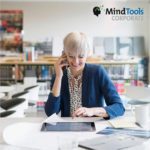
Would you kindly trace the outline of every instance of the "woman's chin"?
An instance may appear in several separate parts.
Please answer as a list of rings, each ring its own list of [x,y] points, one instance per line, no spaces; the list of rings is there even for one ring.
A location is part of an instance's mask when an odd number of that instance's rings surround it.
[[[73,71],[77,71],[81,70],[81,67],[77,67],[71,66],[71,68]]]

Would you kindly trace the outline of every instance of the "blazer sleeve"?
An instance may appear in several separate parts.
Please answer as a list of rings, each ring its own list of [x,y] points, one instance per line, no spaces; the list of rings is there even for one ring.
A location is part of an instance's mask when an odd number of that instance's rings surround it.
[[[100,67],[99,70],[99,82],[104,95],[104,98],[107,106],[104,107],[104,108],[108,114],[109,116],[109,117],[105,119],[111,119],[115,117],[123,115],[125,111],[124,107],[121,100],[120,96],[119,96],[115,86],[114,85],[103,67]]]
[[[47,102],[45,104],[45,112],[47,116],[49,116],[53,114],[54,113],[59,113],[60,109],[60,98],[61,100],[60,96],[56,97],[52,95],[54,94],[50,92],[50,94],[49,94]],[[51,81],[51,89],[52,89],[55,79],[55,77],[54,75]]]

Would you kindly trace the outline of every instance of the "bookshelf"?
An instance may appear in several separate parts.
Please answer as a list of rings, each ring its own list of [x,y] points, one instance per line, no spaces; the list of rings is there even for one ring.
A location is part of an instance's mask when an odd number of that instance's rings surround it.
[[[12,58],[6,57],[0,60],[0,71],[1,69],[0,76],[0,81],[8,81],[17,83],[18,82],[23,82],[24,77],[32,76],[37,77],[37,81],[40,82],[50,81],[51,79],[52,74],[54,74],[54,64],[58,58],[59,57],[44,56],[37,58],[39,59],[33,62],[31,61],[23,61],[22,56],[14,58]],[[88,58],[87,63],[98,64],[103,65],[111,79],[112,79],[114,83],[118,89],[123,85],[128,84],[138,86],[143,86],[148,83],[148,78],[143,71],[142,76],[139,76],[139,61],[137,60],[116,61],[114,60],[103,60],[98,57],[94,57],[96,58],[90,57],[92,58]]]

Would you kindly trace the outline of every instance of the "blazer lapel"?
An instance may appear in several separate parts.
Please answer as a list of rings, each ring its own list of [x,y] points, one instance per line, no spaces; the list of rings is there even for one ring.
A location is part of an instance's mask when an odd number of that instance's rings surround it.
[[[83,107],[87,106],[88,102],[87,91],[88,93],[88,86],[89,88],[88,83],[88,79],[89,81],[88,76],[88,67],[86,63],[83,71],[82,82],[82,105]]]
[[[67,99],[64,99],[65,103],[64,104],[65,106],[63,107],[67,108],[68,112],[67,110],[68,116],[70,115],[70,97],[69,86],[67,74],[67,70],[66,69],[64,73],[64,77],[65,87],[64,85],[66,93],[65,94],[65,98]]]

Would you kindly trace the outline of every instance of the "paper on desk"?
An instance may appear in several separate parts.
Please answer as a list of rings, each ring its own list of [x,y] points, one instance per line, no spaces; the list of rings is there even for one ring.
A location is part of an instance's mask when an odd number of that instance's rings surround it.
[[[135,123],[135,119],[132,117],[118,117],[120,118],[116,118],[112,120],[109,120],[109,122],[113,127],[118,128],[136,128],[137,126]]]
[[[54,114],[50,116],[45,120],[44,119],[44,123],[48,123],[57,122],[63,122],[64,120],[55,113]]]
[[[134,147],[138,145],[142,145],[145,141],[146,140],[142,139],[139,138],[126,135],[108,135],[106,136],[93,138],[93,139],[86,140],[79,143],[80,146],[83,147],[88,148],[86,149],[97,150],[123,150],[128,149],[132,147]]]

